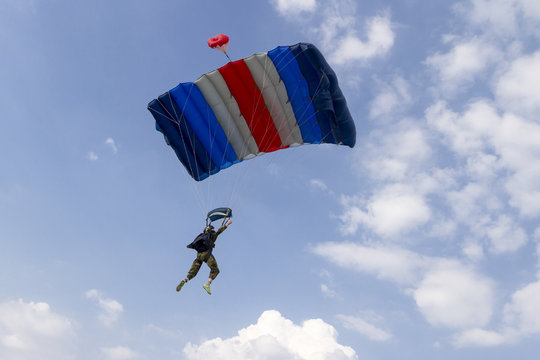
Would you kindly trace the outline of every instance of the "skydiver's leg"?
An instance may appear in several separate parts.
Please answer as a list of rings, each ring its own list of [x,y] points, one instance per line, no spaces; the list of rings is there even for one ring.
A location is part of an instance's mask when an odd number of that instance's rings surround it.
[[[196,276],[202,264],[205,257],[200,255],[206,253],[198,253],[196,258],[193,262],[191,267],[185,279],[180,282],[177,286],[176,291],[180,291],[183,286],[183,285]]]
[[[209,281],[202,287],[208,292],[206,293],[211,294],[210,287],[210,285],[220,272],[218,267],[217,262],[213,255],[210,255],[206,263],[209,266],[210,270]]]
[[[210,270],[209,280],[209,284],[216,278],[220,271],[218,267],[217,261],[213,255],[210,255],[209,259],[207,260],[207,264],[209,267],[211,271]]]
[[[189,280],[190,280],[196,276],[203,262],[200,255],[202,253],[198,253],[200,254],[197,254],[197,258],[193,261],[192,265],[188,273],[186,278]]]

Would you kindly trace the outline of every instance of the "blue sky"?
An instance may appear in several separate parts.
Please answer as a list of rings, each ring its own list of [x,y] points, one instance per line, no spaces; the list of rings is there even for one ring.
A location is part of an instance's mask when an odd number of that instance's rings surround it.
[[[540,351],[540,63],[540,5],[534,0],[393,1],[305,0],[231,1],[130,1],[2,0],[0,15],[0,251],[0,353],[2,359],[368,359],[509,359],[533,359]],[[357,147],[309,146],[281,151],[239,164],[195,185],[157,131],[146,103],[183,81],[190,81],[226,63],[223,55],[206,47],[206,39],[221,32],[230,35],[229,56],[238,59],[282,45],[309,42],[316,44],[335,69],[357,127]],[[206,210],[216,206],[231,206],[235,213],[231,227],[220,237],[215,252],[221,271],[209,297],[200,286],[207,280],[207,267],[178,294],[174,289],[191,265],[195,252],[184,247],[203,227]]]

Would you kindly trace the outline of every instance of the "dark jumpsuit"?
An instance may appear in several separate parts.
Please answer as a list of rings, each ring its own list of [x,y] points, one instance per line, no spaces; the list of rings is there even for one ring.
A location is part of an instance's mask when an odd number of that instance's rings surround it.
[[[203,262],[206,262],[210,269],[210,273],[209,277],[212,281],[216,278],[220,271],[217,264],[215,257],[211,253],[212,249],[217,238],[226,228],[226,226],[222,226],[216,231],[212,231],[210,236],[212,247],[211,249],[203,252],[198,252],[195,260],[194,260],[190,269],[188,272],[187,277],[190,280],[196,276]]]

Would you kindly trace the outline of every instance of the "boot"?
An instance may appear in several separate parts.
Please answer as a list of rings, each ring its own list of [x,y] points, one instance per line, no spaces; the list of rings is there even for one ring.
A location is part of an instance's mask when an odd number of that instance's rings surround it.
[[[203,287],[210,296],[211,294],[210,285],[206,284],[204,285],[203,286]]]

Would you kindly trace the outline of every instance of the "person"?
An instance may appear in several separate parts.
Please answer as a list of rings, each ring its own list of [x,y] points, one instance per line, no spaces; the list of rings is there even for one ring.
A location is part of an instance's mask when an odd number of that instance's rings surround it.
[[[207,234],[210,240],[209,249],[197,249],[197,254],[196,258],[193,262],[191,267],[187,274],[186,278],[181,281],[176,288],[176,291],[179,292],[185,284],[196,276],[203,262],[207,264],[210,269],[209,280],[203,287],[210,296],[211,293],[210,286],[213,280],[216,278],[220,271],[215,258],[212,253],[217,237],[233,222],[230,219],[226,224],[222,226],[216,231],[214,231],[214,227],[211,225],[206,226],[203,234]],[[191,244],[187,246],[191,248]]]

